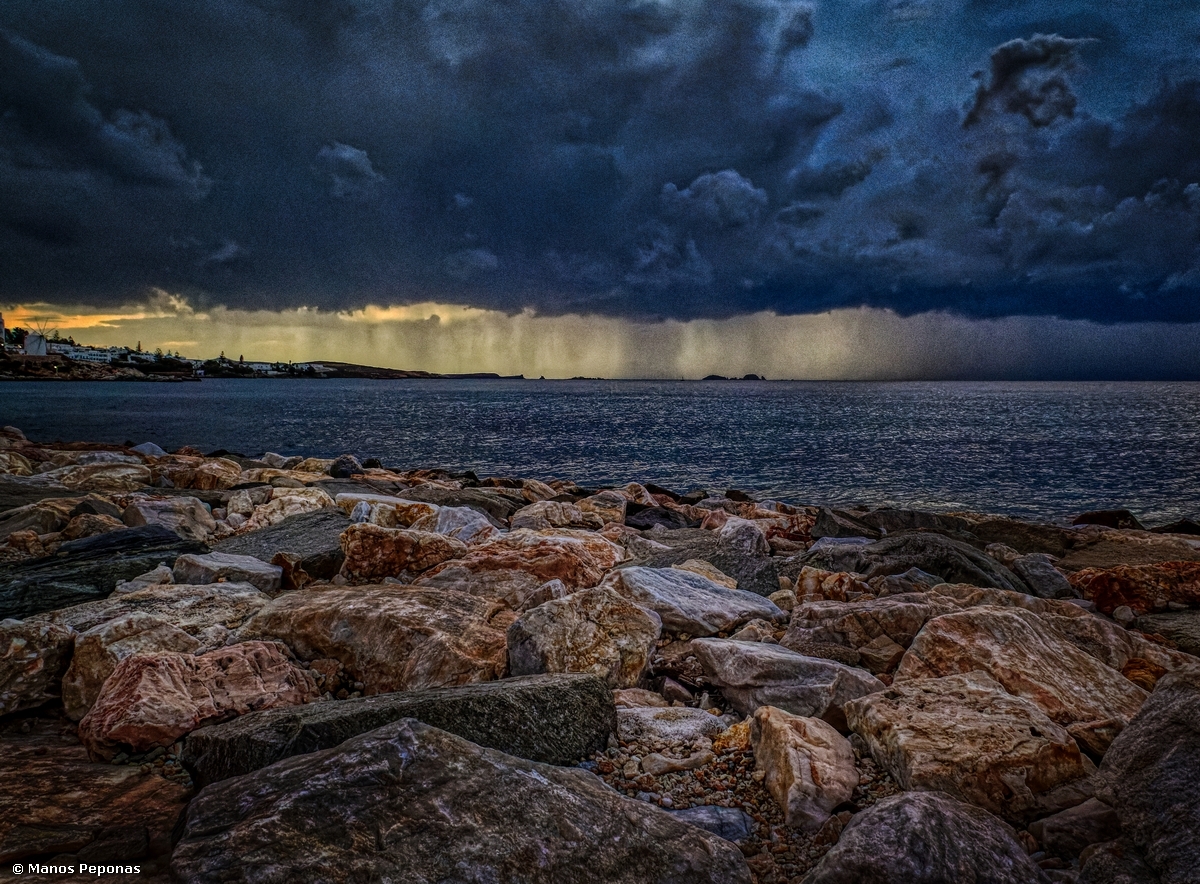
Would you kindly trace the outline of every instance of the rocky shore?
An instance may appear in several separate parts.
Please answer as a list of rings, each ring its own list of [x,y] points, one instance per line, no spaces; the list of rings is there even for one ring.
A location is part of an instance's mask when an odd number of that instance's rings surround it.
[[[354,457],[310,458],[34,442],[10,427],[0,433],[0,866],[32,880],[64,880],[53,868],[104,868],[104,881],[300,881],[926,884],[1197,884],[1200,869],[1200,527],[1187,521],[1147,530],[1125,511],[1084,514],[1071,525],[1030,523],[986,514],[805,506],[712,489],[674,490],[634,483],[612,488],[397,467]]]

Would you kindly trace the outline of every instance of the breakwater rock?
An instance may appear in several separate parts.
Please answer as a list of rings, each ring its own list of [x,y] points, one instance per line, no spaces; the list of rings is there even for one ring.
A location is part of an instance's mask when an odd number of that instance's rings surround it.
[[[1002,882],[1193,881],[1196,850],[1195,778],[1200,546],[1195,535],[1090,514],[1049,526],[984,514],[809,506],[727,491],[674,492],[648,483],[588,489],[569,481],[384,468],[366,456],[310,457],[33,442],[8,427],[0,431],[0,773],[16,798],[0,796],[0,861],[64,865],[99,862],[140,864],[144,881],[258,880],[264,874],[328,879],[669,882],[716,881],[761,884],[972,880]]]

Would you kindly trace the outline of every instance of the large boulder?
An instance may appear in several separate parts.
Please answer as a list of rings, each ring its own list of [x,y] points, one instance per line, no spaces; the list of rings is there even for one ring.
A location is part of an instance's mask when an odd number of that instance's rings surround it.
[[[0,542],[14,532],[30,530],[40,535],[61,531],[70,523],[75,503],[74,499],[55,499],[51,498],[11,509],[0,514]]]
[[[603,583],[634,603],[658,614],[665,630],[703,636],[731,630],[742,623],[755,619],[782,620],[787,616],[772,601],[754,593],[728,588],[694,572],[673,568],[632,567],[614,570]]]
[[[72,631],[54,624],[32,621],[0,620],[0,716],[41,705],[60,696],[60,682],[71,658],[74,635]]]
[[[1200,609],[1200,562],[1181,561],[1138,565],[1123,565],[1105,570],[1090,568],[1077,571],[1070,576],[1070,581],[1083,597],[1094,602],[1098,610],[1110,615],[1117,607],[1128,606],[1136,615],[1165,611],[1173,604]]]
[[[803,880],[803,884],[991,884],[1050,884],[1044,872],[1029,858],[1009,826],[985,811],[938,792],[908,792],[885,799],[855,815],[843,831],[838,842]]]
[[[317,488],[287,488],[275,488],[270,501],[256,507],[246,523],[246,530],[258,530],[279,524],[290,518],[300,515],[335,508],[333,498],[324,490]]]
[[[939,791],[975,805],[1020,825],[1087,800],[1093,792],[1090,778],[1096,769],[1064,728],[1052,722],[1033,702],[1009,695],[999,683],[981,671],[958,675],[896,683],[886,690],[846,703],[845,710],[850,728],[864,738],[875,760],[906,790]]]
[[[859,775],[850,743],[831,726],[823,720],[792,715],[772,706],[761,706],[755,711],[751,721],[751,738],[756,769],[764,774],[763,784],[784,812],[786,823],[809,832],[818,832],[837,806],[849,801],[859,782]]]
[[[524,507],[513,514],[510,520],[510,527],[514,529],[525,528],[535,530],[557,528],[580,528],[598,530],[603,527],[604,522],[600,516],[592,512],[585,512],[576,505],[571,503],[549,500],[534,503]]]
[[[1054,558],[1046,554],[1034,553],[1019,556],[1012,562],[1011,569],[1031,590],[1033,594],[1041,598],[1056,599],[1077,597],[1078,594],[1064,575],[1054,567]]]
[[[600,881],[616,884],[750,883],[750,873],[739,851],[726,841],[676,819],[654,806],[622,797],[590,773],[517,759],[408,718],[343,742],[338,748],[287,759],[256,772],[209,786],[190,805],[182,837],[173,856],[172,871],[177,881],[258,881],[267,873],[282,880],[361,881],[485,881],[500,884],[575,884]]]
[[[181,496],[161,498],[138,496],[125,508],[123,515],[124,524],[130,527],[149,525],[158,525],[174,532],[183,538],[201,542],[209,540],[216,529],[216,522],[202,501],[194,497]]]
[[[191,795],[191,788],[160,776],[143,774],[136,766],[91,763],[83,747],[40,732],[25,736],[9,734],[0,737],[0,781],[7,785],[0,790],[0,863],[6,864],[6,875],[15,863],[56,857],[55,864],[80,866],[73,858],[92,863],[140,864],[147,873],[145,858],[170,854],[171,834]],[[101,859],[98,852],[114,842],[118,851]]]
[[[536,574],[527,571],[508,568],[476,571],[462,565],[457,561],[451,561],[419,576],[411,582],[413,586],[456,592],[502,603],[517,612],[523,612],[544,602],[550,597],[564,596],[571,592],[561,580],[544,580]],[[546,587],[561,588],[561,592],[546,594]]]
[[[788,629],[780,644],[798,650],[808,643],[831,643],[858,649],[883,636],[905,649],[930,619],[959,610],[960,606],[955,600],[931,593],[909,593],[881,598],[850,601],[824,600],[806,602],[793,609]]]
[[[166,747],[197,727],[260,709],[301,704],[321,696],[312,674],[291,662],[275,643],[246,642],[197,656],[166,652],[135,655],[121,661],[104,685],[97,700],[79,725],[79,736],[93,758],[108,760],[124,747],[141,753],[158,746]]]
[[[896,679],[931,678],[982,670],[1001,684],[1008,693],[1030,700],[1095,755],[1103,755],[1112,739],[1135,716],[1147,693],[1117,672],[1071,643],[1029,611],[984,606],[941,616],[929,621],[913,641],[896,672]]]
[[[365,523],[352,525],[343,532],[341,542],[345,558],[340,572],[351,581],[371,582],[412,573],[422,572],[451,559],[458,558],[465,554],[467,546],[461,541],[432,532],[402,528],[390,528]]]
[[[601,677],[612,687],[622,688],[635,686],[649,664],[662,628],[659,616],[638,606],[610,588],[602,586],[548,601],[526,612],[509,627],[507,634],[509,672],[513,675],[562,672],[592,673]]]
[[[1160,635],[1177,644],[1179,650],[1193,656],[1200,657],[1200,611],[1196,610],[1183,611],[1144,615],[1137,618],[1134,624],[1137,630],[1146,633]]]
[[[566,529],[540,530],[519,529],[470,548],[465,556],[431,570],[429,576],[435,576],[450,568],[470,575],[498,571],[521,571],[536,577],[541,582],[557,579],[570,589],[588,588],[599,584],[605,572],[621,560],[623,552],[620,547],[596,533]]]
[[[252,556],[269,563],[279,554],[295,556],[296,564],[312,577],[318,579],[330,579],[338,573],[344,558],[340,543],[341,534],[350,524],[348,517],[338,509],[322,509],[293,516],[266,528],[228,538],[214,545],[214,550],[223,553]]]
[[[1121,835],[1120,819],[1111,807],[1098,799],[1092,798],[1085,802],[1029,824],[1028,829],[1048,853],[1067,859],[1078,857],[1088,846],[1112,841]]]
[[[868,672],[829,660],[805,656],[774,645],[756,642],[704,638],[693,640],[690,645],[708,677],[740,714],[750,715],[760,706],[774,706],[798,716],[821,718],[840,730],[847,729],[843,706],[848,701],[882,689],[886,686]]]
[[[1124,833],[1139,847],[1164,884],[1194,884],[1200,865],[1200,666],[1164,676],[1132,722],[1113,743],[1102,764],[1098,796],[1116,810]]]
[[[230,630],[237,628],[269,602],[270,598],[249,584],[218,583],[196,586],[168,584],[152,585],[130,592],[115,594],[107,598],[37,615],[36,620],[50,622],[83,633],[105,623],[132,613],[151,614],[188,634],[199,638],[205,647],[210,649],[223,645],[230,636]]]
[[[152,483],[152,474],[149,468],[139,463],[117,462],[113,463],[99,462],[97,463],[83,463],[61,467],[42,474],[39,478],[58,482],[70,489],[77,491],[108,493],[127,493],[144,488]]]
[[[982,587],[992,587],[1023,593],[1028,592],[1028,587],[1010,570],[995,560],[966,543],[939,534],[917,533],[886,537],[872,544],[838,544],[803,554],[794,560],[799,566],[808,565],[830,571],[848,571],[862,574],[867,578],[904,573],[913,567],[941,577],[948,583],[964,583]]]
[[[132,612],[104,622],[81,633],[75,639],[75,650],[62,681],[63,708],[68,718],[78,722],[90,710],[106,681],[121,660],[136,654],[153,654],[159,652],[195,653],[203,644],[200,640],[158,616],[143,612]]]
[[[528,503],[519,492],[513,492],[508,489],[494,488],[473,488],[457,489],[445,488],[430,484],[424,484],[405,489],[402,494],[408,500],[433,504],[442,507],[469,507],[495,520],[495,524],[504,525],[514,513]]]
[[[251,772],[288,757],[335,747],[345,740],[403,718],[413,718],[481,745],[523,758],[554,764],[570,764],[602,748],[617,726],[612,693],[602,681],[591,675],[556,674],[515,678],[457,687],[396,693],[253,712],[229,721],[196,729],[186,738],[182,760],[199,786]]]
[[[237,555],[223,552],[214,552],[202,555],[191,554],[180,556],[172,568],[174,581],[180,584],[202,585],[224,581],[251,584],[264,593],[274,593],[281,589],[282,570],[279,566],[267,564],[252,556]]]
[[[53,556],[0,567],[0,618],[23,618],[108,596],[118,583],[150,571],[163,562],[173,562],[179,555],[207,551],[202,544],[181,539],[177,534],[160,526],[146,526],[111,532],[61,544]]]
[[[366,695],[492,680],[503,673],[506,657],[507,610],[502,604],[452,591],[397,585],[307,589],[280,596],[262,609],[241,629],[240,640],[263,639],[284,641],[302,660],[337,659],[354,679],[363,682]]]
[[[624,566],[663,569],[692,560],[704,561],[737,581],[737,589],[765,597],[779,590],[779,572],[776,560],[765,552],[759,544],[752,542],[752,548],[746,548],[747,534],[752,541],[762,537],[761,531],[750,525],[758,534],[758,538],[745,528],[736,524],[728,533],[698,529],[686,529],[649,532],[655,544],[643,552],[639,552]]]

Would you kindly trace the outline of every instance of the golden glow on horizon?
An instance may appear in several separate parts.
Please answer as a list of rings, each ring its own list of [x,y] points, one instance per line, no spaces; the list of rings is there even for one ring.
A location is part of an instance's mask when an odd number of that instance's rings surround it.
[[[1129,374],[1196,373],[1200,366],[1200,325],[1106,325],[1041,317],[973,320],[938,312],[904,317],[882,309],[854,308],[813,315],[785,316],[764,312],[719,320],[641,322],[615,317],[573,314],[545,317],[528,311],[516,314],[450,304],[376,305],[336,312],[307,307],[281,311],[212,308],[198,312],[184,297],[158,290],[144,302],[114,309],[43,303],[1,305],[8,327],[44,325],[87,345],[159,347],[195,358],[210,358],[220,353],[255,361],[339,361],[442,373],[489,372],[532,377],[699,378],[709,374],[736,376],[753,373],[773,379],[865,379],[1054,376],[1086,375],[1090,366],[1124,365]]]

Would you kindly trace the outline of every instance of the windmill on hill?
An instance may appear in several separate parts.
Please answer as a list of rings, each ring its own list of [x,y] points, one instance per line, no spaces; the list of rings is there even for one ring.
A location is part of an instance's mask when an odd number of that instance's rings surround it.
[[[49,355],[48,345],[51,335],[57,336],[57,329],[52,330],[48,333],[49,320],[42,320],[35,318],[31,318],[35,330],[27,335],[24,348],[26,355],[37,356],[45,356]]]

